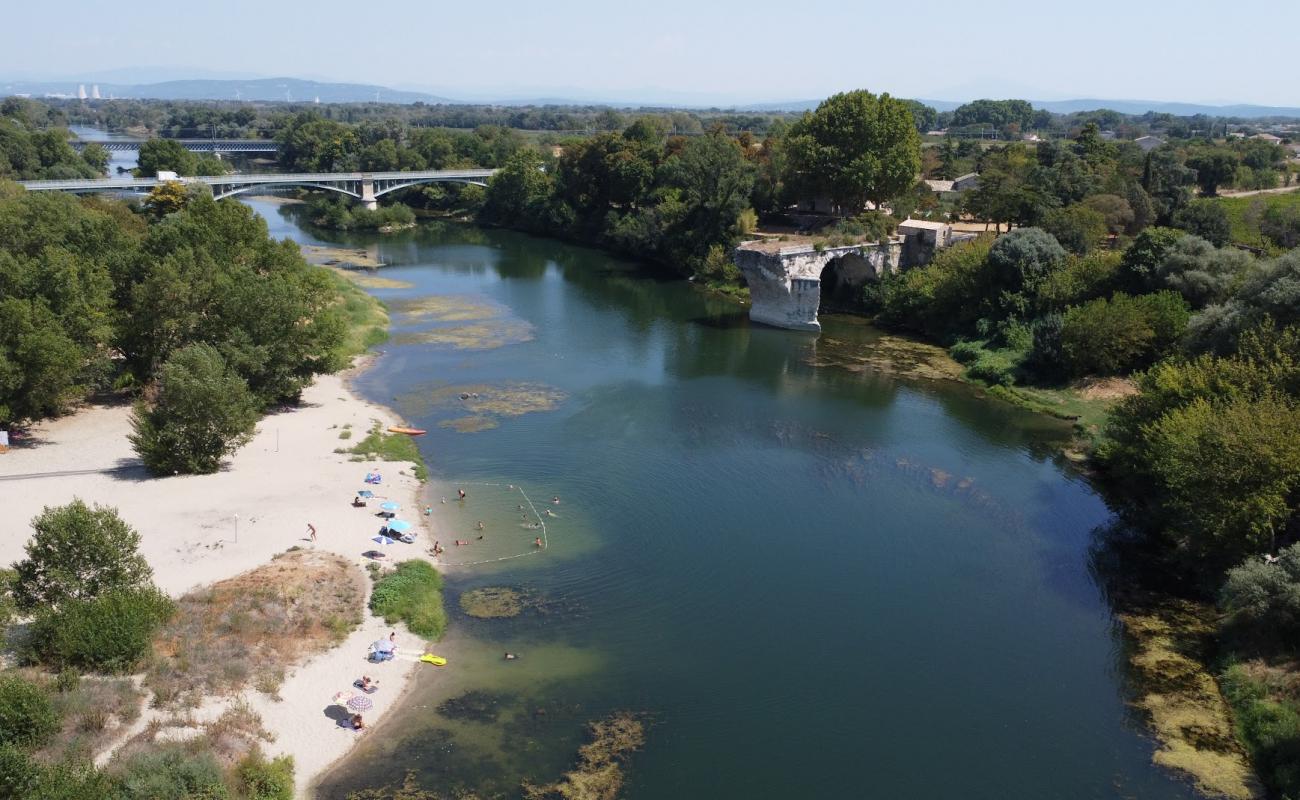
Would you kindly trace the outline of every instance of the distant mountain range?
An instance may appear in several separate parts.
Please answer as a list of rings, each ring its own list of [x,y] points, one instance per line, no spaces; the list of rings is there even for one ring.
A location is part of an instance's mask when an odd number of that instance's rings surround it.
[[[143,84],[97,83],[101,98],[138,99],[281,101],[307,102],[357,102],[378,101],[396,103],[450,103],[454,101],[428,93],[397,90],[375,85],[326,82],[289,78],[268,78],[239,80],[222,79],[176,80]],[[0,82],[0,95],[27,94],[37,97],[49,95],[77,96],[80,87],[91,93],[94,81],[22,81]]]
[[[708,104],[687,100],[687,95],[664,92],[664,102],[656,102],[642,91],[640,101],[580,99],[556,96],[493,98],[485,92],[483,97],[453,99],[426,91],[393,89],[384,86],[286,78],[262,78],[252,79],[206,78],[143,83],[97,82],[101,97],[189,100],[221,100],[323,102],[373,102],[447,104],[487,104],[521,106],[559,105],[674,108],[722,107],[742,112],[797,112],[814,109],[820,100],[775,101],[737,105]],[[1300,107],[1277,107],[1243,104],[1218,106],[1202,104],[1142,100],[1076,99],[1047,101],[1030,101],[1034,107],[1062,113],[1107,109],[1138,116],[1149,111],[1184,116],[1199,114],[1247,118],[1280,117],[1300,118]],[[60,80],[0,80],[0,95],[27,94],[37,97],[52,95],[76,97],[82,85],[89,94],[96,81],[67,78]],[[941,112],[954,109],[965,101],[920,100]]]

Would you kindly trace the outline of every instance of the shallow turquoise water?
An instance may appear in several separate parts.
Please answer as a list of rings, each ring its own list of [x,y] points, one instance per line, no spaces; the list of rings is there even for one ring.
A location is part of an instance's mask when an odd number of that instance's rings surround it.
[[[1150,764],[1153,746],[1129,709],[1116,624],[1088,568],[1095,528],[1110,519],[1103,501],[1051,456],[1062,426],[981,398],[962,385],[904,382],[880,373],[808,365],[814,355],[867,349],[875,334],[857,321],[828,319],[822,339],[749,325],[741,309],[597,252],[506,232],[435,223],[394,237],[328,235],[332,240],[376,248],[389,267],[381,274],[412,286],[374,291],[394,307],[394,340],[357,385],[430,433],[419,441],[435,473],[431,502],[466,485],[467,504],[448,503],[446,537],[473,539],[447,556],[467,561],[529,551],[534,532],[520,526],[514,493],[499,484],[519,484],[548,516],[546,552],[458,571],[449,578],[449,601],[473,586],[508,584],[532,590],[544,607],[509,621],[472,620],[456,612],[451,644],[464,654],[447,671],[422,678],[408,712],[378,730],[321,788],[327,798],[401,778],[408,768],[429,788],[464,787],[511,796],[522,778],[552,779],[571,763],[586,721],[620,708],[644,712],[651,723],[646,748],[631,760],[625,797],[1193,798],[1184,781]],[[461,391],[492,399],[505,387],[511,400],[546,396],[555,407],[517,415],[468,408]],[[490,710],[478,719],[450,718],[435,707],[441,694],[483,690]],[[319,244],[327,234],[300,229],[288,211],[254,201],[277,235]],[[403,314],[401,302],[448,295],[434,316]],[[439,426],[468,415],[496,426],[475,433]],[[485,541],[471,538],[477,518],[489,526]],[[516,663],[499,660],[506,648],[522,655]]]

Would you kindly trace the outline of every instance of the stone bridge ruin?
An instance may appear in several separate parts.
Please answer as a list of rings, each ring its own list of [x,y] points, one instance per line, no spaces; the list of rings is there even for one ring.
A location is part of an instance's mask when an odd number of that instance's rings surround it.
[[[846,306],[859,296],[866,283],[911,267],[928,263],[938,249],[948,246],[957,239],[948,224],[919,220],[908,220],[900,224],[895,235],[879,242],[830,247],[817,247],[811,244],[782,245],[779,241],[761,240],[743,243],[734,251],[733,260],[744,275],[750,292],[752,321],[791,330],[820,331],[818,311],[825,304]]]

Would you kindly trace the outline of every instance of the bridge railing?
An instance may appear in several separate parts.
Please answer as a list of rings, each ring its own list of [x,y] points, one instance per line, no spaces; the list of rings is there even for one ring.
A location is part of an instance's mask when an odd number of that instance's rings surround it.
[[[280,173],[232,174],[217,176],[188,176],[177,179],[182,183],[201,183],[213,186],[233,186],[257,184],[329,183],[372,181],[394,181],[431,178],[454,180],[472,180],[490,178],[496,169],[461,169],[457,170],[427,170],[417,171],[330,173]],[[152,187],[164,182],[155,178],[128,178],[36,180],[19,182],[30,190],[145,188]]]

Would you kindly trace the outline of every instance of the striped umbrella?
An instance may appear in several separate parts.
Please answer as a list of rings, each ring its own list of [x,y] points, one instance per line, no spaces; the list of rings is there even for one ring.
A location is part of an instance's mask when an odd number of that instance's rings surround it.
[[[355,695],[346,701],[347,707],[353,711],[360,712],[368,710],[373,707],[373,701],[368,697],[364,695]]]

